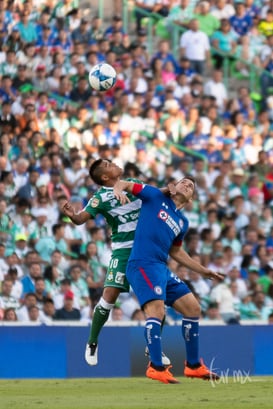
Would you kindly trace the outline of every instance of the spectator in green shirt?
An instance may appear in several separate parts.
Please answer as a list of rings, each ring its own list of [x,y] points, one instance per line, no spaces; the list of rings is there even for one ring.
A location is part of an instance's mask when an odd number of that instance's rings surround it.
[[[199,22],[199,29],[210,37],[211,37],[214,32],[220,27],[220,21],[210,13],[210,3],[206,1],[201,1],[197,7],[195,17]]]
[[[169,14],[166,20],[167,20],[167,27],[170,32],[171,32],[173,28],[173,24],[175,24],[181,27],[188,29],[190,20],[193,18],[194,14],[194,4],[196,3],[188,0],[181,0],[179,6],[178,4],[173,6],[170,10]]]

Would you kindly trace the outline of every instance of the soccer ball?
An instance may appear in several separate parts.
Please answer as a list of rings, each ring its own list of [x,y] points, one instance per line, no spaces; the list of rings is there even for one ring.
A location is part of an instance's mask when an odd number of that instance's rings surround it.
[[[110,65],[105,63],[101,63],[94,66],[89,73],[89,83],[92,89],[94,89],[98,91],[105,91],[111,89],[115,84],[117,79],[117,75],[115,69]]]

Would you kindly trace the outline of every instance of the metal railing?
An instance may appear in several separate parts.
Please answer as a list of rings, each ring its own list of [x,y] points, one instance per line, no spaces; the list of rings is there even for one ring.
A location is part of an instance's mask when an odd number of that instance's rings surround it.
[[[200,159],[204,162],[206,171],[208,168],[208,158],[204,155],[198,152],[180,144],[172,142],[168,140],[166,142],[166,147],[170,148],[171,149],[173,147],[182,152],[187,156],[187,155],[192,157],[193,158]],[[154,135],[149,133],[145,131],[140,131],[139,135],[141,136],[139,137],[145,137],[147,141],[152,140],[154,136]]]
[[[132,24],[134,11],[139,10],[146,17],[147,39],[147,51],[151,56],[154,51],[154,44],[155,40],[154,29],[155,21],[160,21],[164,19],[159,13],[151,13],[133,6],[134,1],[123,0],[122,14],[123,20],[123,25],[125,32],[129,32],[129,25]],[[243,64],[248,67],[249,73],[249,85],[251,92],[259,92],[260,85],[259,80],[261,74],[264,73],[273,79],[273,76],[268,71],[264,70],[241,58],[233,55],[235,61]],[[179,53],[179,41],[180,37],[185,30],[185,29],[174,24],[172,27],[173,31],[169,38],[173,55],[178,59]],[[212,57],[214,54],[223,56],[223,71],[224,83],[228,89],[229,84],[231,67],[231,63],[228,55],[212,47],[211,46]],[[167,141],[167,145],[170,147],[172,146],[190,156],[201,159],[205,162],[206,166],[208,162],[205,156],[184,146]],[[55,99],[60,104],[68,103],[72,105],[77,108],[80,104],[74,102],[53,93],[50,93],[50,97]],[[103,21],[104,18],[104,12],[105,4],[104,0],[99,0],[98,7],[98,14]]]
[[[211,46],[211,51],[212,59],[214,55],[219,55],[223,57],[223,81],[226,87],[229,87],[230,78],[234,75],[236,79],[236,67],[234,70],[234,66],[239,63],[246,67],[249,72],[249,77],[238,78],[249,82],[249,87],[251,92],[260,92],[260,76],[264,74],[272,78],[273,81],[273,76],[267,71],[242,58],[233,54],[229,55]],[[147,50],[149,54],[153,54],[155,37],[154,32],[155,21],[161,21],[165,18],[157,13],[150,13],[145,10],[135,7],[131,12],[140,11],[147,20],[146,22],[147,32]],[[172,26],[172,33],[169,37],[171,44],[172,53],[176,59],[179,57],[179,40],[185,29],[174,24]],[[126,25],[125,29],[128,30],[128,20],[129,22],[128,14],[130,11],[128,9],[128,2],[124,0],[123,12],[126,16]],[[231,63],[230,57],[234,60]],[[238,70],[238,75],[240,75]]]
[[[132,8],[133,10],[133,5],[134,1],[126,0],[122,0],[122,12],[123,26],[125,30],[126,33],[127,31],[129,22],[129,18],[131,14]],[[107,3],[103,0],[98,0],[98,16],[103,20],[104,20],[105,14],[105,6],[109,6],[109,0],[105,0],[107,1]]]
[[[174,147],[180,151],[192,157],[193,158],[200,159],[204,162],[206,172],[208,169],[208,158],[204,155],[200,153],[186,147],[185,146],[173,143],[174,142],[167,141],[165,146]]]

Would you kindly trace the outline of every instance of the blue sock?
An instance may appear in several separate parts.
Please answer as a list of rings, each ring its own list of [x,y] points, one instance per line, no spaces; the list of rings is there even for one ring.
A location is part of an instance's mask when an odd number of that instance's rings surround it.
[[[197,317],[184,317],[182,323],[182,334],[185,341],[187,363],[191,365],[195,365],[199,363],[200,362],[199,353],[199,318]]]
[[[153,317],[146,319],[145,330],[145,337],[149,351],[151,361],[153,365],[158,366],[163,366],[162,363],[162,357],[161,334],[161,322],[162,321],[157,318],[151,318]]]

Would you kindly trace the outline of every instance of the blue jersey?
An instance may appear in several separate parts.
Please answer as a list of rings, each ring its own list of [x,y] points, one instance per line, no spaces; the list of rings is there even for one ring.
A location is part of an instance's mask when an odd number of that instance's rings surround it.
[[[246,35],[252,26],[253,25],[252,20],[252,18],[248,15],[246,14],[242,17],[240,17],[235,15],[230,18],[230,23],[235,32],[241,36],[242,36]]]
[[[172,245],[176,245],[180,246],[188,228],[189,223],[187,218],[177,209],[173,200],[166,196],[157,188],[147,185],[135,184],[132,193],[141,199],[142,203],[133,246],[129,260],[145,260],[145,262],[157,262],[166,263],[168,258],[169,252]]]

